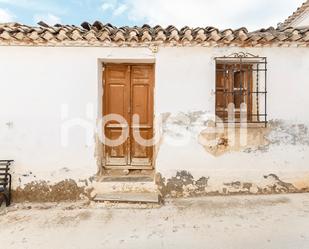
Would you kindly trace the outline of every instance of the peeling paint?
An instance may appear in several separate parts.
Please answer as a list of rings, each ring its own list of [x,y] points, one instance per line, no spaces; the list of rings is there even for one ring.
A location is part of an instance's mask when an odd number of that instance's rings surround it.
[[[282,120],[273,120],[269,122],[269,126],[271,130],[267,137],[271,144],[281,145],[285,144],[298,145],[304,145],[309,146],[309,134],[308,127],[304,124],[298,124],[286,122]]]
[[[211,186],[210,182],[211,178],[205,176],[195,180],[191,173],[187,171],[178,171],[175,176],[167,179],[163,177],[158,172],[157,176],[157,180],[158,188],[161,193],[163,197],[170,197],[174,198],[183,197],[190,197],[214,195],[228,195],[251,194],[271,194],[290,193],[294,193],[309,192],[309,188],[296,187],[294,184],[287,182],[282,181],[277,175],[273,174],[269,174],[261,177],[261,181],[251,182],[235,181],[227,182],[223,182],[219,185],[215,187]]]
[[[278,174],[271,174],[276,171],[276,167],[261,170],[258,174],[249,180],[240,175],[229,180],[219,182],[215,187],[213,184],[214,180],[211,170],[217,170],[217,162],[220,161],[219,169],[230,163],[223,158],[212,158],[208,161],[209,155],[219,157],[228,153],[243,153],[248,159],[251,154],[270,152],[271,147],[283,148],[288,145],[300,150],[300,153],[305,154],[300,146],[309,146],[309,136],[308,127],[304,124],[295,124],[280,120],[274,120],[270,121],[267,128],[256,127],[247,129],[247,144],[242,145],[240,139],[241,128],[236,128],[235,140],[231,141],[227,128],[213,133],[204,133],[206,127],[215,127],[213,121],[211,121],[209,113],[202,111],[175,114],[167,113],[161,114],[163,118],[163,135],[181,135],[181,130],[189,131],[195,145],[200,150],[198,156],[201,156],[200,167],[205,172],[198,174],[195,178],[190,171],[196,167],[194,164],[197,160],[194,153],[189,150],[188,158],[192,160],[192,165],[186,162],[182,165],[176,165],[175,169],[185,169],[167,177],[157,174],[156,181],[160,191],[164,197],[182,197],[212,195],[255,194],[309,192],[309,186],[308,181],[300,179],[296,182],[283,181]],[[42,202],[53,201],[78,200],[91,197],[90,190],[93,185],[94,178],[83,179],[83,177],[90,174],[82,172],[76,175],[69,167],[63,167],[45,175],[31,170],[23,171],[18,174],[14,173],[13,196],[13,201],[17,202],[28,201]],[[101,166],[104,159],[101,145],[97,136],[95,136],[96,146],[95,156],[98,164],[98,175],[103,176],[103,171]],[[210,142],[206,145],[198,145],[200,137]],[[160,172],[168,169],[161,166]],[[229,175],[228,170],[222,173]],[[286,165],[277,163],[279,167]]]
[[[269,151],[271,146],[288,145],[298,145],[309,146],[309,130],[306,124],[296,124],[288,121],[278,120],[269,120],[267,127],[255,126],[250,126],[247,128],[238,127],[232,128],[235,133],[234,137],[230,132],[228,127],[216,127],[209,113],[204,111],[182,112],[175,114],[167,113],[161,114],[164,116],[163,123],[163,131],[165,135],[177,137],[181,137],[182,131],[190,132],[191,136],[197,139],[200,144],[204,147],[206,151],[214,156],[220,156],[227,153],[234,152],[242,152],[246,153],[265,152]],[[240,135],[245,133],[246,138]],[[208,131],[212,128],[212,132]]]
[[[226,128],[221,132],[211,134],[202,132],[199,137],[211,143],[204,145],[205,150],[211,154],[215,156],[219,156],[229,152],[244,152],[248,153],[259,150],[259,151],[263,151],[270,143],[266,137],[269,132],[269,128],[248,128],[245,132],[245,140],[241,142],[241,134],[245,128],[236,127],[234,130],[235,134],[233,137],[229,137],[229,130],[230,129]],[[212,144],[211,141],[216,142]]]
[[[206,177],[202,177],[197,180],[194,180],[194,179],[190,172],[188,172],[184,170],[185,171],[180,171],[176,173],[176,176],[169,179],[162,178],[161,174],[157,174],[157,182],[159,190],[163,196],[179,197],[184,196],[189,196],[196,195],[200,194],[204,192],[207,186],[208,178]]]
[[[267,192],[271,191],[273,193],[291,193],[298,192],[298,190],[293,184],[282,181],[277,175],[273,174],[270,174],[263,177],[270,182],[269,183],[266,189],[265,188],[261,191],[268,193]]]
[[[50,184],[49,182],[45,181],[34,181],[25,185],[24,187],[18,187],[12,191],[12,197],[14,202],[22,202],[26,201],[35,202],[47,202],[70,201],[74,201],[84,199],[89,199],[91,190],[91,188],[81,187],[72,179],[67,179],[54,184]]]

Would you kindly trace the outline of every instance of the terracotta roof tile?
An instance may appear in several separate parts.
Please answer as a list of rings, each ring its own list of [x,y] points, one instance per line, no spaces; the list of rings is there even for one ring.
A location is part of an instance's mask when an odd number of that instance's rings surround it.
[[[272,27],[249,32],[246,28],[219,30],[213,27],[204,27],[191,28],[186,26],[178,30],[175,26],[171,25],[164,29],[159,25],[152,27],[146,24],[140,27],[116,27],[110,24],[104,24],[97,21],[92,24],[86,22],[82,23],[80,27],[69,25],[64,25],[58,24],[54,26],[50,26],[42,22],[37,26],[33,27],[15,23],[8,23],[0,24],[0,45],[13,45],[52,46],[140,46],[151,45],[174,46],[194,46],[198,45],[207,46],[241,46],[245,47],[260,46],[291,46],[289,45],[309,46],[309,27],[295,28],[290,28],[292,27],[276,29]]]
[[[278,26],[280,28],[285,28],[291,26],[291,25],[293,22],[294,21],[307,11],[309,11],[309,0],[305,0],[307,1],[305,2],[290,16],[282,23],[279,23]]]

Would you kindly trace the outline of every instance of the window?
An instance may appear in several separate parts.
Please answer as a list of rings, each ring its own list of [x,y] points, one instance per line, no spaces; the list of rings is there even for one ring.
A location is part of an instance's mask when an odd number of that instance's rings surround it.
[[[219,57],[215,57],[216,63],[216,110],[217,122],[231,123],[261,123],[267,126],[266,99],[267,92],[266,89],[267,65],[266,57],[260,57],[245,53],[236,53],[229,56]]]

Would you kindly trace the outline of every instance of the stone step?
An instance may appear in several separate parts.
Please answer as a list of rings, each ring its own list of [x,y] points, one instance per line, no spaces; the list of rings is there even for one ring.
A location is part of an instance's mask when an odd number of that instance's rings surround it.
[[[141,181],[131,181],[127,179],[120,179],[112,178],[110,179],[105,179],[105,181],[100,180],[95,182],[92,184],[93,188],[92,196],[93,196],[95,201],[104,201],[127,202],[134,202],[159,203],[159,193],[158,188],[153,179],[149,180],[150,179],[137,179]]]
[[[92,186],[97,194],[107,193],[111,193],[115,192],[119,193],[124,192],[135,192],[139,193],[150,192],[157,192],[157,186],[154,181],[149,181],[145,182],[143,181],[137,182],[117,181],[105,181],[103,182],[99,181],[95,181],[97,182],[93,182]]]
[[[96,201],[103,201],[122,202],[126,202],[145,203],[159,203],[159,197],[158,193],[154,192],[143,193],[125,192],[114,192],[112,193],[105,193],[97,194],[94,199]]]
[[[102,176],[101,178],[100,176],[100,181],[103,182],[152,182],[154,180],[153,177],[147,176]]]

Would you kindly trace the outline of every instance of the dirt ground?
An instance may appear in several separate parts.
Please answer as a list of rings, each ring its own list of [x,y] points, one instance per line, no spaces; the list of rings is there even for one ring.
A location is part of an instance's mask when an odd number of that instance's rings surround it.
[[[197,248],[220,249],[266,249],[270,248],[281,249],[309,249],[309,194],[291,194],[289,195],[246,196],[212,197],[169,200],[161,207],[154,205],[95,203],[80,202],[76,203],[17,204],[0,212],[0,248],[11,249],[59,249],[85,249],[104,248],[108,249],[135,248],[151,248],[158,249],[162,248],[193,249]]]

